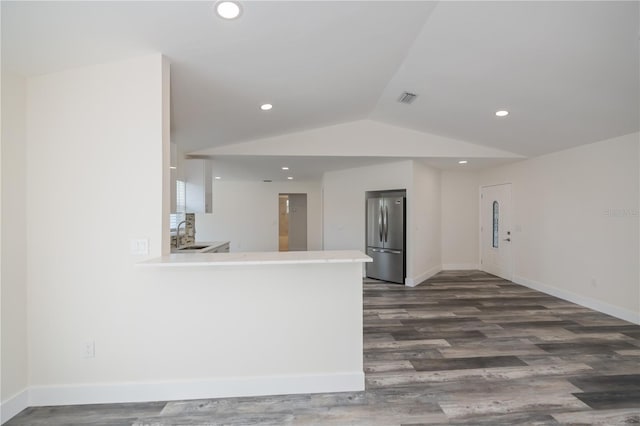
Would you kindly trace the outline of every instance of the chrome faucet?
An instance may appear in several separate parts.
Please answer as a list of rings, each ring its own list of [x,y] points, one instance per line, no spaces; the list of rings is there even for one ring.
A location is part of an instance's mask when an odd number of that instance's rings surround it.
[[[185,224],[185,233],[186,231],[186,220],[184,220],[177,225],[176,232],[176,249],[180,249],[181,244],[180,239],[180,226],[184,224]]]

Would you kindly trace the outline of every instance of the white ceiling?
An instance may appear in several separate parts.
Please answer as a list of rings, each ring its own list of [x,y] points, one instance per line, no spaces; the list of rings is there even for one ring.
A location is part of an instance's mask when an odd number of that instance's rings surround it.
[[[396,74],[386,87],[371,117],[377,120],[477,143],[529,156],[534,156],[638,131],[640,118],[639,17],[639,2],[584,1],[528,2],[524,1],[480,2],[442,2],[435,8]],[[410,107],[394,102],[401,91],[408,89],[420,95]],[[498,118],[493,114],[502,108],[511,112],[507,118]]]
[[[532,156],[638,131],[640,122],[639,15],[638,2],[540,2],[306,1],[294,2],[244,1],[241,19],[227,22],[211,14],[211,1],[82,2],[2,2],[2,68],[31,75],[162,51],[172,62],[172,138],[185,152],[365,118],[376,120]],[[411,106],[395,102],[404,89],[420,94]],[[493,113],[504,107],[512,112],[507,118],[497,119]],[[275,105],[273,111],[261,112],[258,106],[266,101]]]

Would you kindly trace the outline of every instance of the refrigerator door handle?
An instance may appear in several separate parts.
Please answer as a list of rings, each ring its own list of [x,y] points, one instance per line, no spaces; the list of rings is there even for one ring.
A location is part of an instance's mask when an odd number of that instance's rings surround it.
[[[388,218],[388,207],[389,206],[385,205],[385,221],[384,219],[385,227],[385,242],[388,242],[388,223],[389,225]]]
[[[384,252],[388,253],[395,254],[402,254],[402,251],[398,250],[387,250]]]
[[[382,205],[379,207],[380,213],[378,217],[379,238],[380,241],[384,240],[383,239],[383,225],[384,221],[383,218],[383,214]]]

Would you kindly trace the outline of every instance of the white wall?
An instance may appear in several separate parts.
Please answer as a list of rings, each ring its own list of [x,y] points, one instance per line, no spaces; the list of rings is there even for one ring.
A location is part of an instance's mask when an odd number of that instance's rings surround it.
[[[412,172],[412,161],[402,161],[393,163],[363,167],[325,173],[323,177],[324,245],[325,250],[338,250],[355,249],[366,253],[365,220],[365,195],[366,191],[401,189],[407,189],[408,197],[413,185]]]
[[[218,268],[215,273],[207,268],[177,268],[172,271],[135,265],[148,257],[158,257],[167,246],[169,202],[168,67],[160,54],[125,61],[81,68],[31,78],[27,81],[26,158],[27,248],[29,405],[41,405],[197,398],[257,394],[357,390],[363,387],[361,324],[361,295],[360,264],[306,265],[285,270],[283,266]],[[149,238],[150,256],[130,255],[130,240]],[[95,342],[95,357],[85,358],[85,342]],[[255,321],[254,314],[280,321],[271,329],[266,322]],[[285,186],[283,192],[301,192],[303,184]],[[310,323],[290,320],[309,313]],[[299,285],[301,281],[314,286],[313,291]],[[338,310],[327,317],[327,305]],[[277,215],[277,195],[272,209]]]
[[[639,133],[629,135],[556,153],[485,171],[480,176],[480,183],[485,185],[511,182],[512,188],[514,281],[529,285],[629,320],[640,321],[639,232]]]
[[[410,160],[397,162],[325,173],[323,180],[324,242],[325,249],[354,249],[366,252],[365,223],[365,195],[366,191],[401,189],[407,189],[407,254],[407,285],[417,285],[432,274],[440,270],[441,259],[440,252],[440,183],[439,172]]]
[[[149,239],[150,257],[160,255],[169,203],[167,117],[168,70],[160,54],[126,61],[73,69],[57,73],[30,78],[27,83],[27,195],[28,318],[30,386],[38,386],[135,380],[142,375],[161,379],[165,374],[149,364],[151,357],[157,361],[152,335],[158,340],[163,339],[155,325],[145,320],[156,311],[152,289],[143,285],[134,265],[145,257],[130,255],[130,239]],[[83,346],[85,341],[95,341],[96,357],[91,359],[83,359]]]
[[[413,161],[413,181],[411,197],[407,201],[411,215],[406,232],[411,236],[410,240],[413,253],[412,260],[412,273],[408,281],[408,285],[417,285],[441,270],[442,261],[441,248],[441,172],[425,165],[418,161]]]
[[[1,288],[0,292],[1,308],[1,370],[0,399],[2,403],[0,408],[1,416],[0,422],[4,422],[23,408],[27,401],[25,390],[28,384],[27,343],[26,218],[26,159],[25,136],[25,107],[26,88],[24,79],[7,73],[2,72],[2,94],[1,193],[2,197],[1,260]]]
[[[266,182],[213,181],[213,214],[196,214],[196,241],[231,241],[230,251],[278,251],[278,193],[306,193],[308,214],[307,231],[308,250],[321,250],[321,211],[320,182]]]
[[[441,219],[442,241],[442,257],[443,269],[453,270],[458,269],[477,269],[479,265],[479,177],[477,172],[447,170],[442,172],[442,212]]]

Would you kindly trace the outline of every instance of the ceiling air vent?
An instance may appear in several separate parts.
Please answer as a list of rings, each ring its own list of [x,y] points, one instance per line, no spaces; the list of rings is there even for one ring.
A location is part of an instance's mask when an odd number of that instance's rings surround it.
[[[409,92],[405,92],[399,97],[398,102],[407,104],[411,104],[415,99],[417,96],[418,95]]]
[[[268,183],[273,181],[270,179],[264,179],[263,182]]]

